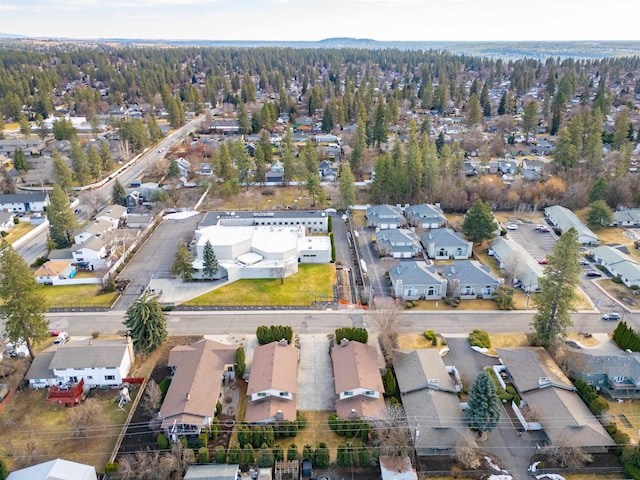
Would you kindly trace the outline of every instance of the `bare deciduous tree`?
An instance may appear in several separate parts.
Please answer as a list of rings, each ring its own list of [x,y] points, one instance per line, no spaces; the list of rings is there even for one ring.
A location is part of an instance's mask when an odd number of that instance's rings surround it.
[[[153,417],[159,411],[161,404],[162,398],[162,394],[160,389],[158,385],[154,380],[150,380],[147,384],[144,395],[142,399],[142,405],[143,410],[149,417]]]
[[[547,453],[554,457],[561,467],[574,468],[582,467],[593,460],[592,456],[584,451],[579,447],[575,446],[571,440],[565,438],[561,438],[556,445],[547,447],[548,452]]]
[[[100,192],[99,190],[89,190],[82,192],[80,196],[83,204],[87,205],[88,209],[87,214],[90,218],[91,217],[95,216],[102,207],[107,203],[104,196]]]
[[[477,470],[481,468],[482,464],[482,455],[478,449],[470,446],[464,442],[456,446],[455,453],[455,458],[456,460],[464,470]]]
[[[502,261],[503,265],[502,270],[506,278],[507,279],[512,282],[520,274],[522,265],[522,257],[515,253],[511,253],[506,256]]]
[[[69,420],[73,438],[78,439],[82,439],[86,438],[88,432],[96,423],[100,413],[97,403],[92,399],[88,399],[82,404],[72,409],[69,415]]]
[[[404,411],[401,405],[386,403],[384,417],[371,425],[377,434],[374,443],[380,450],[383,454],[391,456],[406,456],[408,453],[408,449],[411,436]]]
[[[373,322],[378,333],[378,340],[386,363],[389,368],[391,365],[391,361],[392,351],[398,346],[399,328],[399,320],[396,309],[386,309],[384,310],[375,310],[373,313]]]

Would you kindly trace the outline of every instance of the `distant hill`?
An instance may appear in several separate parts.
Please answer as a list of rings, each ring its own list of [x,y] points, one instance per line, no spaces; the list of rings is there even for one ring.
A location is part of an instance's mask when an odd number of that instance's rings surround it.
[[[141,39],[111,38],[78,40],[61,38],[56,40],[73,43],[119,43],[125,45],[162,45],[185,46],[228,46],[244,48],[265,47],[308,48],[345,48],[368,49],[432,50],[447,51],[452,53],[484,57],[514,59],[526,57],[540,59],[545,59],[549,57],[595,58],[629,56],[640,56],[640,41],[549,41],[479,42],[429,41],[383,41],[346,37],[336,37],[313,41],[285,41],[191,40]],[[0,41],[28,38],[20,35],[0,33]]]

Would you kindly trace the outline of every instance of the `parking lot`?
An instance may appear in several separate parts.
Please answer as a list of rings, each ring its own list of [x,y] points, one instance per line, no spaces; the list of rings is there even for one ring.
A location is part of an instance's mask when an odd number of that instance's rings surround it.
[[[548,232],[541,232],[536,229],[536,224],[532,223],[526,223],[519,221],[511,223],[518,226],[517,230],[508,230],[508,236],[514,240],[530,253],[532,257],[538,261],[545,259],[546,255],[551,252],[557,238],[555,234],[550,228]]]

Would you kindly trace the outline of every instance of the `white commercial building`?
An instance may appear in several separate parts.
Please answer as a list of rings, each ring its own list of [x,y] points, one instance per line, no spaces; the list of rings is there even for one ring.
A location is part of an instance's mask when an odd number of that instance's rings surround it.
[[[309,237],[305,236],[305,229],[302,225],[294,226],[227,226],[218,224],[201,227],[195,232],[196,248],[196,258],[192,266],[197,269],[196,278],[202,277],[204,262],[203,254],[207,240],[211,243],[220,268],[215,278],[228,277],[229,281],[252,278],[283,278],[298,272],[298,263],[329,263],[331,259],[331,244],[329,238],[321,236]]]

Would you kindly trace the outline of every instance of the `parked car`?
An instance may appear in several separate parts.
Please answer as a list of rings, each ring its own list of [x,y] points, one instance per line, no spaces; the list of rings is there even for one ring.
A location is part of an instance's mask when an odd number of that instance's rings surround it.
[[[590,270],[588,271],[587,271],[586,275],[590,277],[601,277],[602,275],[602,273],[600,271],[596,270]]]
[[[507,224],[506,227],[507,230],[513,230],[511,231],[518,230],[518,226],[515,224]]]
[[[548,264],[548,260],[545,258],[546,259],[542,259],[537,262],[541,265],[546,265]]]
[[[589,266],[590,264],[590,262],[589,261],[585,259],[582,259],[578,262],[580,262],[580,265],[585,266]]]
[[[539,231],[537,232],[544,233],[549,233],[551,231],[549,227],[543,226],[537,230]]]
[[[611,312],[607,313],[602,316],[602,320],[607,320],[616,321],[621,319],[621,317],[620,313],[614,312]]]
[[[49,329],[48,332],[51,337],[56,337],[62,333],[62,331],[54,329]]]
[[[67,342],[69,338],[69,336],[67,332],[60,332],[60,334],[58,335],[54,341],[54,344],[59,345],[61,345]]]

